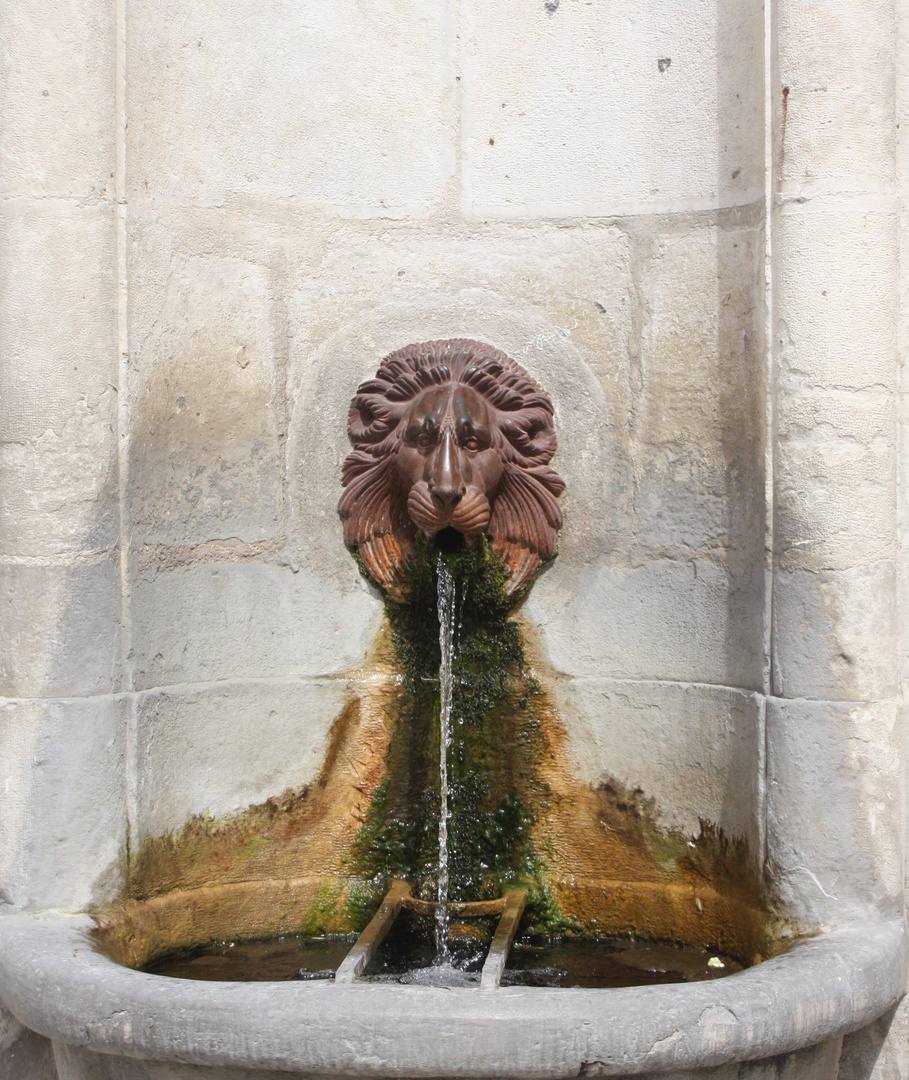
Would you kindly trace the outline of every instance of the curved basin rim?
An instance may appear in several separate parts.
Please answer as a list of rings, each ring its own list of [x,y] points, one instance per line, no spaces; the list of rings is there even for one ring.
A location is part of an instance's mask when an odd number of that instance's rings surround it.
[[[512,988],[491,991],[361,983],[342,986],[329,982],[219,983],[164,978],[123,968],[97,951],[84,932],[92,925],[88,917],[48,913],[0,917],[0,994],[16,1018],[44,1036],[109,1054],[212,1065],[382,1077],[575,1077],[580,1074],[625,1075],[710,1066],[768,1057],[816,1044],[869,1024],[900,1000],[905,982],[905,934],[900,920],[836,931],[801,942],[787,953],[740,973],[709,982],[601,990]]]

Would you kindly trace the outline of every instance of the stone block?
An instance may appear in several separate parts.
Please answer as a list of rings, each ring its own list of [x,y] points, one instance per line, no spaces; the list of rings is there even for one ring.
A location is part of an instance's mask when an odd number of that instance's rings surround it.
[[[265,20],[256,0],[242,0],[229,6],[207,0],[188,10],[173,2],[131,9],[127,80],[130,98],[130,190],[136,198],[215,205],[235,195],[300,200],[347,217],[400,217],[421,212],[438,199],[456,170],[452,132],[455,95],[454,29],[446,15],[415,0],[395,0],[390,7],[370,7],[348,0],[328,6],[312,2],[274,8]]]
[[[588,678],[556,681],[552,687],[570,736],[571,768],[581,778],[595,785],[613,779],[651,800],[656,819],[664,827],[696,838],[705,822],[715,825],[729,839],[745,840],[756,867],[761,867],[763,852],[763,814],[761,780],[764,740],[763,706],[757,695],[721,687]]]
[[[789,399],[806,389],[825,389],[847,391],[873,390],[892,395],[896,385],[897,235],[895,210],[871,207],[864,213],[849,205],[837,205],[821,199],[816,202],[786,204],[776,217],[774,233],[774,280],[780,410],[784,419]]]
[[[760,690],[763,662],[754,624],[762,602],[762,577],[759,571],[739,582],[731,581],[727,569],[706,559],[653,559],[634,566],[590,564],[573,572],[558,563],[536,583],[522,611],[539,634],[542,657],[557,673],[569,675],[711,683]]]
[[[116,394],[110,389],[94,400],[81,397],[58,430],[50,426],[38,437],[0,443],[0,522],[0,557],[45,558],[114,549],[119,542]]]
[[[23,442],[40,438],[49,428],[59,435],[80,409],[94,407],[118,382],[115,212],[109,204],[84,205],[52,199],[36,200],[13,199],[0,205],[0,352],[0,380],[4,394],[4,407],[0,421],[0,442]],[[107,472],[108,461],[100,462],[101,473]]]
[[[27,1028],[12,1016],[0,1001],[0,1080],[59,1080],[55,1069],[51,1042]]]
[[[126,802],[125,753],[128,700],[109,696],[84,700],[0,702],[0,903],[16,908],[39,909],[50,907],[79,910],[112,898],[120,884],[126,849]]]
[[[190,289],[194,302],[219,311],[246,334],[269,338],[280,359],[286,355],[286,308],[288,295],[318,271],[328,238],[341,228],[370,228],[368,223],[349,224],[291,200],[241,200],[236,204],[205,207],[172,204],[151,207],[131,202],[128,223],[127,269],[129,278],[128,319],[133,361],[138,361],[148,349],[148,358],[155,359],[155,338],[170,322],[167,309],[180,311],[175,290]],[[268,305],[264,309],[251,284],[259,277],[268,293]],[[193,277],[207,277],[214,290],[193,283]],[[254,330],[254,323],[263,319],[263,329]],[[246,274],[245,288],[239,275]]]
[[[363,359],[374,371],[382,357],[386,338],[375,337],[387,324],[389,349],[420,340],[487,334],[491,344],[504,347],[493,334],[507,333],[516,360],[527,352],[545,354],[547,345],[570,337],[623,418],[629,407],[629,347],[634,317],[634,285],[631,266],[633,246],[626,232],[607,222],[560,227],[546,222],[522,225],[489,222],[480,230],[453,230],[450,226],[427,222],[417,228],[396,226],[377,233],[349,224],[330,233],[318,258],[292,285],[289,308],[293,364],[297,381],[304,379],[311,352],[336,334],[346,334],[348,326],[363,326],[362,334],[350,333],[364,353],[362,336],[374,338],[374,360]],[[527,305],[536,315],[517,339],[506,318],[497,327],[488,309],[493,297],[501,307],[508,302]],[[391,323],[374,312],[389,303],[403,320],[397,336]],[[425,301],[429,293],[441,304],[437,310]],[[359,373],[351,364],[349,382],[354,385]]]
[[[253,561],[201,561],[162,572],[140,574],[131,592],[133,658],[135,689],[228,679],[273,677],[286,675],[313,676],[337,675],[361,666],[381,624],[382,610],[344,549],[340,527],[337,540],[350,565],[343,568],[350,572],[341,580],[313,569]]]
[[[13,698],[98,695],[120,690],[121,637],[120,632],[121,603],[118,555],[114,554],[74,565],[35,565],[19,563],[0,563],[0,695]]]
[[[773,692],[782,697],[830,698],[850,701],[884,699],[898,694],[898,588],[895,562],[889,559],[836,571],[775,570],[773,580]]]
[[[0,15],[0,55],[2,59],[0,89],[0,190],[5,195],[63,196],[85,198],[112,194],[114,170],[115,108],[115,7],[84,0],[49,5],[38,0],[6,0]]]
[[[902,819],[905,795],[903,722],[896,702],[863,703],[770,699],[767,705],[767,834],[769,877],[777,895],[795,921],[805,926],[835,927],[866,922],[871,918],[894,917],[902,907]]]
[[[156,836],[178,829],[196,814],[224,816],[313,781],[324,760],[329,729],[343,708],[349,688],[347,680],[310,681],[306,680],[236,682],[214,686],[148,692],[138,698],[136,749],[138,783],[136,827],[140,838]]]
[[[892,392],[877,390],[852,391],[807,389],[788,378],[781,387],[777,426],[778,444],[774,467],[776,497],[775,528],[778,565],[787,569],[845,569],[855,564],[894,558],[896,539],[894,527],[897,500],[896,401]]]
[[[764,381],[761,355],[763,338],[760,259],[764,244],[759,228],[752,227],[700,228],[656,237],[642,276],[643,321],[636,433],[634,532],[640,547],[670,553],[705,551],[740,574],[760,563],[764,541]],[[756,606],[751,622],[752,648],[760,648],[761,610]]]
[[[641,277],[644,321],[642,330],[641,377],[642,416],[640,438],[648,446],[694,447],[706,441],[715,455],[741,453],[760,445],[764,385],[758,361],[763,337],[760,312],[762,236],[759,226],[703,228],[654,236]],[[728,446],[719,444],[723,435],[728,437]]]
[[[188,545],[231,538],[251,543],[282,534],[282,478],[280,440],[283,433],[283,401],[276,369],[273,300],[265,268],[241,260],[202,257],[174,259],[157,322],[145,338],[134,345],[137,355],[131,382],[133,397],[129,450],[130,506],[135,544]]]
[[[785,193],[810,195],[822,191],[878,191],[894,184],[894,146],[897,123],[894,98],[895,30],[892,0],[875,0],[863,5],[839,4],[834,8],[820,0],[780,3],[776,15],[775,37],[778,69],[778,136],[782,144],[778,159]],[[847,267],[846,262],[837,262],[837,277]],[[782,87],[788,88],[783,111]]]
[[[462,7],[462,175],[464,212],[476,215],[566,217],[667,212],[746,203],[763,198],[763,20],[759,10],[746,2],[706,3],[684,10],[667,0],[628,10],[570,2],[528,6],[516,0],[493,7],[471,0]]]

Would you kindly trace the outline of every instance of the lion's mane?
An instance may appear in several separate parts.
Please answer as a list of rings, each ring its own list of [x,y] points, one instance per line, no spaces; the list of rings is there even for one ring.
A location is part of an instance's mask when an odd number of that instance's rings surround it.
[[[408,492],[402,489],[395,469],[395,456],[403,440],[410,405],[427,387],[457,384],[468,386],[482,396],[490,407],[492,444],[503,460],[503,475],[495,491],[487,493],[492,508],[485,535],[509,573],[507,591],[514,594],[530,580],[542,561],[552,558],[562,518],[557,500],[565,482],[547,465],[556,449],[552,402],[539,385],[506,354],[482,342],[455,338],[409,345],[386,356],[374,377],[361,385],[351,402],[347,430],[354,448],[343,464],[342,481],[345,489],[339,504],[346,544],[357,548],[371,577],[394,599],[403,600],[407,561],[413,555],[417,527],[407,513]]]

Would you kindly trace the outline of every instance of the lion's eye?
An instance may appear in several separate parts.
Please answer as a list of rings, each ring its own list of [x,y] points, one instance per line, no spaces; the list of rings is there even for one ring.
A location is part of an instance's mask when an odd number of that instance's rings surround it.
[[[476,451],[478,448],[478,442],[476,438],[469,438],[464,444],[466,449],[470,451]]]
[[[427,434],[423,434],[418,437],[417,444],[420,448],[427,448],[431,443],[431,438]]]

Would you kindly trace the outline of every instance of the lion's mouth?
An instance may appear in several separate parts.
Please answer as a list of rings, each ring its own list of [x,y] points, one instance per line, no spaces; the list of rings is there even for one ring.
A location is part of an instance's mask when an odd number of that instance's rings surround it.
[[[461,533],[449,525],[435,534],[432,539],[435,546],[438,550],[444,554],[451,554],[464,549],[468,542],[466,537]]]
[[[453,505],[447,505],[440,499],[433,496],[426,481],[421,481],[412,488],[407,501],[408,514],[417,526],[428,534],[433,535],[449,527],[469,538],[485,532],[490,518],[490,503],[479,489],[471,488]]]

